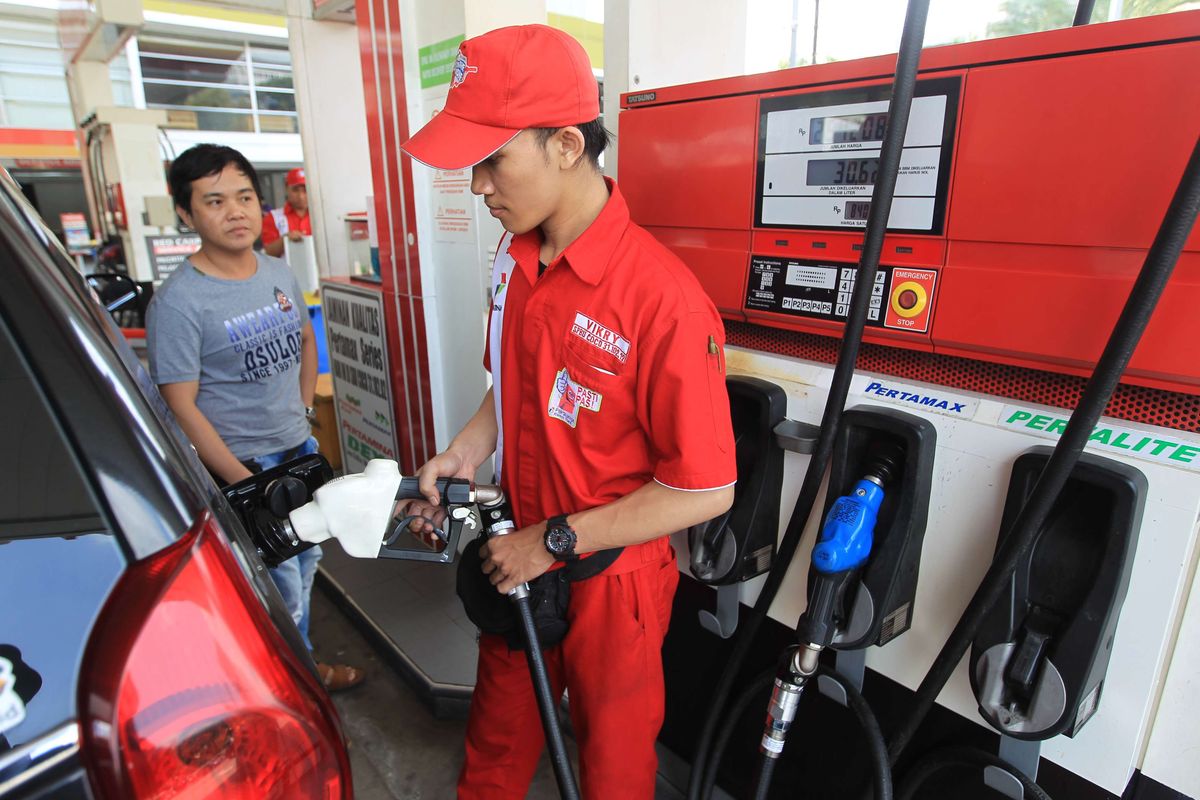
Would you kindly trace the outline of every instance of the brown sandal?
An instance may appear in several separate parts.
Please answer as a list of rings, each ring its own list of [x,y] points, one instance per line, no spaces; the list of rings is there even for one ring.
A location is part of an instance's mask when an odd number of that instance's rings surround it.
[[[327,691],[334,692],[345,690],[358,685],[365,679],[365,673],[357,668],[342,664],[332,665],[321,663],[317,663],[318,674]]]

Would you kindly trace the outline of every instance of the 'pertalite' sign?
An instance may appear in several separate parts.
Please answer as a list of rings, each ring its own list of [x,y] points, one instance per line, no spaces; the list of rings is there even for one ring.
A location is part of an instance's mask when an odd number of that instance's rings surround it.
[[[322,301],[337,417],[345,471],[349,473],[360,472],[371,458],[396,459],[397,453],[381,295],[377,292],[334,283],[322,283]]]
[[[1086,446],[1190,470],[1200,470],[1200,438],[1186,436],[1163,429],[1138,429],[1120,426],[1107,419],[1101,419],[1089,436]],[[1069,415],[1007,405],[1002,410],[999,422],[1001,427],[1014,428],[1048,438],[1059,438],[1066,429]]]

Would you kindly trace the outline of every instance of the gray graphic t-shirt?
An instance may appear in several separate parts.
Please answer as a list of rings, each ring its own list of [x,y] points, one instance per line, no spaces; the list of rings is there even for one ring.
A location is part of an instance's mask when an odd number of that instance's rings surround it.
[[[310,324],[303,297],[287,263],[257,252],[258,270],[246,280],[226,280],[202,273],[188,259],[157,290],[147,311],[147,346],[151,374],[156,384],[199,381],[197,405],[236,457],[243,460],[290,449],[304,442],[310,433],[299,389],[302,330]]]

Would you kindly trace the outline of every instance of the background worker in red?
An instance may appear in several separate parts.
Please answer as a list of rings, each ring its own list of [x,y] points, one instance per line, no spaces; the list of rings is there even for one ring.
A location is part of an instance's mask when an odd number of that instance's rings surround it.
[[[493,307],[485,361],[494,382],[478,411],[444,451],[420,468],[421,487],[433,503],[435,477],[470,477],[495,450],[500,481],[512,502],[518,530],[483,545],[483,571],[501,594],[580,555],[624,547],[618,558],[597,576],[571,584],[567,637],[545,654],[555,693],[569,689],[583,795],[594,800],[653,798],[657,763],[653,747],[663,720],[662,644],[679,575],[668,534],[725,512],[732,500],[736,470],[723,363],[723,331],[719,316],[688,268],[633,222],[616,184],[604,178],[597,163],[608,136],[599,121],[598,89],[585,52],[572,37],[543,25],[499,29],[461,44],[445,109],[402,147],[421,163],[445,169],[473,167],[472,188],[506,229],[493,268]],[[524,798],[544,742],[524,653],[511,650],[500,636],[483,635],[458,796],[482,800]],[[433,507],[417,502],[407,513],[438,514]]]
[[[303,168],[292,168],[285,176],[287,199],[282,209],[275,209],[263,215],[262,239],[265,252],[276,257],[283,257],[285,248],[284,236],[294,242],[299,242],[303,237],[312,235],[311,219],[309,213],[305,172]]]

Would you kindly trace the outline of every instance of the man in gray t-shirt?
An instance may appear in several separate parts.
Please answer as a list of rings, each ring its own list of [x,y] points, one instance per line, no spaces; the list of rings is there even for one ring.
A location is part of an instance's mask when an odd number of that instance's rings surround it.
[[[284,261],[253,252],[262,227],[261,201],[256,171],[240,152],[227,147],[201,143],[183,152],[172,164],[168,179],[178,215],[201,237],[201,248],[160,286],[147,312],[147,345],[152,378],[206,467],[223,482],[236,483],[256,472],[317,450],[309,426],[317,375],[316,343],[303,298],[290,269]],[[313,547],[272,569],[271,574],[307,645],[310,598],[320,547]],[[318,664],[318,672],[329,690],[346,688],[362,681],[362,672],[349,666]]]
[[[221,440],[239,462],[295,448],[309,438],[310,430],[301,393],[302,354],[305,341],[311,339],[310,323],[299,288],[286,262],[256,253],[256,271],[248,278],[237,280],[206,273],[188,260],[163,283],[150,304],[148,326],[154,330],[147,343],[152,376],[157,384],[197,383],[196,408],[212,425]]]

